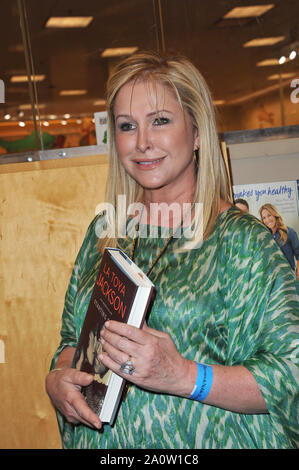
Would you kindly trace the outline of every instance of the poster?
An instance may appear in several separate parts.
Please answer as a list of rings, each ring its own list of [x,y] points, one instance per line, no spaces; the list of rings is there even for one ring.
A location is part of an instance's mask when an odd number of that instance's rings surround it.
[[[106,111],[104,112],[98,112],[94,113],[95,126],[97,145],[100,146],[103,153],[108,153],[107,130],[107,113]]]
[[[298,206],[299,196],[299,180],[289,181],[265,183],[238,185],[233,186],[233,192],[234,200],[241,198],[246,200],[249,205],[249,212],[260,219],[259,210],[262,205],[268,203],[274,205],[284,220],[285,225],[293,228],[299,235],[299,210]]]

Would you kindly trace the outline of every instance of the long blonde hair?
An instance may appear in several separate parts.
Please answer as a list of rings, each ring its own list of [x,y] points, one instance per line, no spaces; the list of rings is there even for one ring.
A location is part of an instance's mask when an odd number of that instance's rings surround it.
[[[214,108],[209,89],[203,77],[192,63],[183,56],[164,56],[149,52],[134,54],[123,61],[116,67],[108,80],[106,97],[107,105],[109,144],[109,169],[106,190],[106,202],[111,204],[117,209],[117,203],[118,195],[122,194],[126,196],[127,207],[134,202],[141,202],[143,198],[143,188],[125,171],[118,158],[115,141],[114,103],[117,95],[122,86],[131,81],[135,81],[139,78],[154,83],[158,82],[171,88],[174,92],[180,104],[189,114],[200,138],[199,161],[199,166],[195,185],[194,202],[201,203],[203,210],[202,216],[203,238],[206,239],[211,232],[220,209],[220,199],[229,200],[229,185],[226,170],[221,152],[218,138]],[[100,239],[99,246],[102,251],[106,245],[115,246],[118,240],[108,237],[104,239]]]
[[[287,237],[288,229],[283,220],[282,217],[277,210],[272,204],[268,203],[262,206],[259,210],[261,220],[263,223],[262,215],[262,211],[265,210],[269,211],[271,215],[275,217],[276,218],[276,222],[277,230],[279,233],[279,237],[278,241],[283,241],[283,245],[287,242]]]

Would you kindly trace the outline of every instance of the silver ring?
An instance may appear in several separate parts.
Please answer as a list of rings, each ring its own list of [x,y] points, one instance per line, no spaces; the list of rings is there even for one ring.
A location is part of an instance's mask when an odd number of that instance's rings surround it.
[[[120,367],[120,371],[124,373],[125,374],[132,375],[135,369],[131,360],[128,359],[126,362],[122,363]]]

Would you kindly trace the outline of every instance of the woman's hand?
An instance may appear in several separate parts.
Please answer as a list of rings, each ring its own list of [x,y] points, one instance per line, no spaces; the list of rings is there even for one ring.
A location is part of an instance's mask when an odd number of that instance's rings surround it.
[[[46,390],[52,401],[54,406],[64,415],[69,422],[76,424],[80,422],[86,425],[100,429],[102,424],[99,418],[88,406],[85,399],[81,393],[81,387],[88,385],[92,382],[94,376],[66,366],[61,368],[61,370],[55,370],[49,373],[46,378]],[[57,361],[56,368],[60,367],[60,365]]]
[[[170,336],[166,333],[155,330],[145,325],[140,329],[120,322],[108,321],[101,333],[102,343],[105,353],[99,356],[104,365],[131,382],[149,390],[188,397],[192,392],[193,387],[196,380],[197,370],[195,363],[182,357],[177,350]],[[134,367],[134,371],[132,375],[123,374],[120,368],[121,364],[126,362],[127,360],[131,361]]]

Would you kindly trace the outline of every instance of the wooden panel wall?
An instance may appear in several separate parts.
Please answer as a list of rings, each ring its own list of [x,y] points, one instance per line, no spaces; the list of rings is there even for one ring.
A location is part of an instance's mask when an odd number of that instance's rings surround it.
[[[74,158],[61,161],[38,162],[4,165],[0,165],[0,241],[1,245],[0,258],[0,299],[1,303],[0,324],[0,414],[1,418],[0,435],[0,448],[24,449],[61,448],[55,413],[45,391],[44,382],[52,356],[59,342],[60,320],[66,291],[74,260],[79,249],[87,228],[94,215],[97,204],[103,201],[105,183],[107,175],[107,156],[93,156],[82,158]]]

